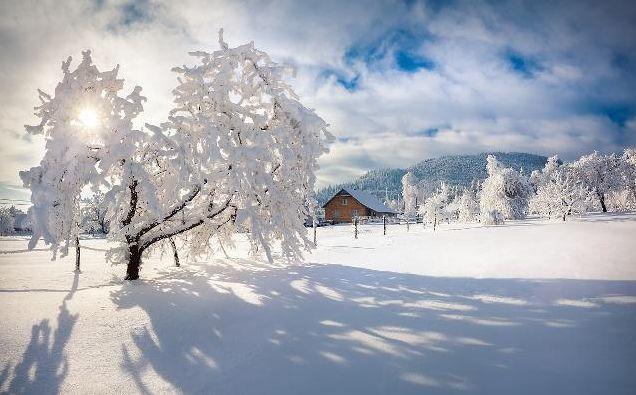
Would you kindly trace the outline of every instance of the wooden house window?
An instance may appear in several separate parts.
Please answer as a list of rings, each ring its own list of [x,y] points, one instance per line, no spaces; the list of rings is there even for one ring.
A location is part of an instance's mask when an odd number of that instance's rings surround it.
[[[352,210],[352,216],[354,217],[358,217],[359,215],[359,213],[357,209],[353,209],[355,210]]]
[[[348,199],[346,198],[342,198],[342,205],[347,205],[348,203]]]
[[[334,218],[340,218],[340,215],[339,210],[334,210]]]

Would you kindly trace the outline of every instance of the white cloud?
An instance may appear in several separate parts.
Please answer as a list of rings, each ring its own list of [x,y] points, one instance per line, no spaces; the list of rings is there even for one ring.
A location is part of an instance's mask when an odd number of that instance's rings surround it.
[[[555,153],[567,159],[596,148],[607,152],[635,142],[634,120],[626,119],[624,127],[610,120],[604,110],[632,118],[636,108],[635,45],[627,38],[636,36],[634,7],[618,4],[533,2],[531,6],[513,2],[493,6],[486,3],[459,3],[449,7],[377,1],[303,3],[295,1],[219,1],[212,4],[190,0],[182,2],[140,2],[132,6],[126,1],[85,3],[48,1],[43,3],[9,2],[0,3],[0,87],[0,127],[1,185],[19,185],[17,171],[35,165],[42,151],[42,139],[23,140],[22,124],[35,122],[31,108],[37,104],[36,87],[51,92],[60,76],[59,63],[69,55],[79,58],[82,49],[92,48],[95,62],[104,70],[119,63],[128,89],[140,84],[149,100],[144,121],[161,122],[171,105],[170,91],[176,83],[170,67],[190,62],[187,52],[194,49],[214,50],[218,28],[224,27],[227,41],[233,45],[253,40],[276,60],[297,66],[297,77],[292,83],[303,100],[331,124],[331,131],[340,138],[329,155],[322,158],[319,179],[322,184],[352,178],[370,168],[408,165],[436,155],[497,150]],[[379,44],[390,47],[384,57],[396,53],[405,42],[382,41],[395,31],[413,31],[412,51],[432,61],[435,68],[404,72],[389,58],[373,63],[362,58],[348,59],[344,55],[353,48],[364,50]],[[506,56],[512,50],[533,66],[531,78],[515,70]],[[350,79],[359,76],[357,89],[350,91],[339,84],[336,77],[325,73],[328,69]],[[436,129],[429,137],[422,131]]]

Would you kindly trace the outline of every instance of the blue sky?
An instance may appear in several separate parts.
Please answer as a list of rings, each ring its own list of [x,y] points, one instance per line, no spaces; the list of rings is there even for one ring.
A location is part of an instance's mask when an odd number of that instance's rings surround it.
[[[331,131],[337,138],[329,155],[321,158],[320,185],[350,179],[371,168],[407,166],[424,159],[446,154],[492,151],[523,151],[548,155],[556,153],[567,160],[596,149],[604,152],[617,151],[636,144],[636,6],[620,1],[349,1],[183,1],[175,2],[79,1],[0,2],[0,89],[0,137],[4,143],[0,147],[0,197],[16,196],[20,184],[17,171],[37,164],[43,149],[43,141],[25,136],[22,125],[35,122],[31,109],[37,104],[36,88],[51,92],[61,75],[59,63],[69,55],[79,59],[82,49],[92,48],[95,62],[104,69],[120,64],[127,86],[141,85],[149,99],[143,121],[161,123],[172,105],[170,91],[177,84],[170,67],[190,62],[187,51],[216,49],[218,28],[224,27],[226,40],[234,45],[252,41],[276,60],[296,67],[296,78],[290,81],[304,102],[329,122]]]

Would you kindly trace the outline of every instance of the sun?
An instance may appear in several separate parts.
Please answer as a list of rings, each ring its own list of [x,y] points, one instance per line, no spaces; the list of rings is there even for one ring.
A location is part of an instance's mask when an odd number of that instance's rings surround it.
[[[79,114],[78,119],[82,126],[89,128],[96,128],[99,124],[99,119],[97,114],[94,110],[89,108],[84,108]]]

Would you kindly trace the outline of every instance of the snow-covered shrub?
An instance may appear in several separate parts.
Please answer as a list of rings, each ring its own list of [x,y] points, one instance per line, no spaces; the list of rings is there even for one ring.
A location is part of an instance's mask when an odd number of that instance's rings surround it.
[[[109,239],[119,244],[107,254],[110,260],[127,262],[127,279],[137,279],[143,253],[172,237],[179,236],[189,250],[200,253],[208,248],[210,238],[220,238],[225,242],[236,232],[248,232],[254,253],[262,249],[271,261],[270,246],[276,241],[287,259],[299,258],[302,250],[313,246],[302,223],[316,206],[313,194],[318,157],[327,151],[326,145],[332,138],[323,119],[301,104],[289,85],[283,81],[288,69],[271,61],[267,54],[256,49],[252,42],[232,49],[223,40],[221,31],[219,35],[220,50],[211,53],[193,52],[197,64],[174,68],[179,82],[173,92],[175,105],[167,121],[159,126],[146,124],[146,130],[133,129],[132,121],[142,110],[141,88],[137,87],[126,97],[119,96],[124,81],[117,78],[118,68],[102,73],[92,63],[90,52],[84,52],[84,59],[75,71],[69,71],[70,57],[63,65],[64,78],[58,85],[53,96],[40,92],[42,103],[36,114],[42,119],[38,126],[26,128],[29,133],[42,133],[47,141],[45,154],[40,165],[20,174],[25,184],[31,189],[34,208],[34,232],[31,249],[40,237],[65,254],[69,243],[78,232],[80,220],[79,196],[83,187],[106,193],[102,206],[108,209]]]
[[[481,217],[481,222],[486,225],[496,225],[503,224],[504,222],[504,216],[499,210],[495,209],[482,214]]]
[[[489,155],[487,159],[487,166],[488,178],[483,182],[480,200],[480,211],[484,222],[489,223],[495,218],[503,217],[505,219],[522,219],[526,217],[528,206],[528,201],[534,192],[529,180],[519,172],[511,168],[506,168],[501,165],[494,156]],[[490,214],[496,212],[498,214]]]

